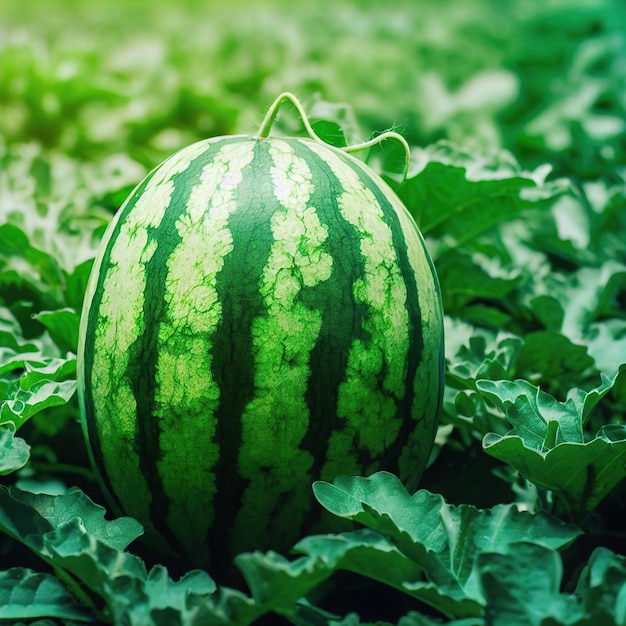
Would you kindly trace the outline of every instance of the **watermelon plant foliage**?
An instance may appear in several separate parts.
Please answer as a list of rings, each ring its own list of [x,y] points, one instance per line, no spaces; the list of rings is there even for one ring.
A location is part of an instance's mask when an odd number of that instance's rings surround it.
[[[617,0],[573,3],[472,0],[461,2],[322,2],[297,6],[278,0],[269,3],[119,2],[46,3],[45,21],[36,2],[7,1],[0,10],[0,624],[254,624],[428,626],[444,623],[466,626],[626,624],[625,480],[626,350],[626,114],[623,91],[626,50],[624,5]],[[233,557],[237,577],[229,583],[144,544],[141,523],[112,512],[91,468],[80,425],[75,379],[80,313],[97,250],[115,211],[144,176],[174,151],[204,138],[253,132],[276,92],[296,92],[309,112],[312,131],[337,148],[366,143],[359,156],[390,185],[417,221],[437,270],[445,315],[445,385],[434,449],[417,488],[406,489],[393,472],[336,476],[310,484],[312,504],[334,521],[326,532],[304,534],[282,551],[250,549]],[[278,114],[272,135],[302,137],[300,115]],[[410,146],[408,172],[402,145],[368,143],[392,126]]]

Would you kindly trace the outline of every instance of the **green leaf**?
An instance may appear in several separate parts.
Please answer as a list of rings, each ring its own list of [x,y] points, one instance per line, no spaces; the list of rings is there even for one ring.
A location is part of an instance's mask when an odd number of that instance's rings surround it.
[[[64,585],[56,578],[50,574],[38,573],[31,570],[17,567],[0,572],[0,620],[12,620],[11,624],[20,619],[32,620],[41,617],[49,617],[61,620],[74,620],[80,622],[93,623],[93,614],[84,606],[80,605]]]
[[[574,624],[584,615],[574,598],[559,594],[562,576],[562,564],[558,553],[533,543],[519,543],[512,546],[509,554],[483,554],[478,557],[478,566],[480,573],[480,581],[486,601],[485,614],[485,622],[496,626],[541,626],[549,616],[559,624]]]
[[[52,311],[43,311],[35,315],[34,318],[45,326],[49,332],[52,339],[63,352],[77,352],[79,331],[80,315],[72,309],[65,308]]]
[[[26,389],[18,388],[3,403],[0,409],[0,423],[12,422],[18,428],[34,415],[48,408],[66,404],[74,394],[76,390],[76,381],[71,380],[60,382],[45,380],[39,380]]]
[[[25,280],[32,283],[38,290],[43,291],[50,289],[59,289],[63,281],[62,272],[56,259],[49,254],[32,246],[27,236],[19,227],[12,224],[2,224],[0,228],[0,249],[2,253],[0,257],[0,270],[6,271],[10,268],[17,268],[20,276]],[[25,270],[19,261],[25,261],[27,265]]]
[[[28,461],[30,457],[30,446],[22,439],[15,436],[15,425],[11,423],[0,425],[0,475],[4,475],[9,474],[23,467]]]
[[[619,367],[614,375],[610,377],[602,373],[601,376],[602,383],[597,387],[587,392],[581,389],[572,389],[568,395],[571,399],[579,412],[585,425],[588,421],[591,413],[596,406],[614,387],[621,373],[626,371],[626,363]]]
[[[498,330],[504,325],[491,323],[486,319],[487,315],[503,315],[509,318],[513,316],[509,302],[512,298],[512,294],[522,281],[522,273],[516,269],[506,269],[492,259],[488,259],[485,255],[469,254],[462,249],[456,248],[439,254],[437,258],[437,271],[441,284],[444,309],[449,315],[458,316],[472,323]],[[477,319],[479,310],[483,319]]]
[[[51,407],[65,405],[72,397],[76,388],[76,359],[72,356],[66,359],[45,357],[41,352],[21,352],[31,346],[20,346],[17,351],[11,348],[0,348],[0,357],[3,361],[0,365],[0,423],[12,422],[18,428],[34,415]]]
[[[26,344],[17,349],[0,347],[0,374],[4,377],[7,375],[25,368],[27,363],[45,365],[46,359],[37,349],[33,344]],[[33,351],[27,351],[30,347]]]
[[[596,548],[582,572],[573,594],[561,594],[563,567],[558,554],[535,544],[521,543],[513,546],[510,554],[484,554],[479,556],[478,562],[482,587],[487,601],[485,612],[486,623],[501,626],[512,624],[523,626],[544,626],[548,624],[556,626],[589,626],[596,623],[605,626],[623,625],[626,621],[626,603],[624,596],[626,581],[625,557],[614,554],[606,548]]]
[[[20,387],[25,390],[29,389],[34,385],[43,381],[50,382],[63,382],[69,380],[73,381],[76,377],[76,360],[73,356],[66,359],[62,358],[46,358],[42,364],[25,361],[22,364],[25,371],[23,375],[19,378]]]
[[[534,297],[530,303],[532,311],[539,321],[550,331],[558,331],[562,326],[563,320],[565,315],[561,304],[557,299],[552,296],[544,294]]]
[[[296,544],[294,551],[314,556],[321,556],[335,568],[354,572],[407,592],[406,583],[422,580],[424,571],[418,564],[408,558],[391,542],[379,533],[368,529],[359,530],[333,535],[318,535],[305,538]]]
[[[394,588],[448,615],[470,616],[479,614],[479,608],[474,598],[464,597],[460,594],[452,598],[446,593],[445,582],[439,589],[439,583],[433,584],[428,571],[424,569],[423,565],[410,558],[397,548],[393,542],[376,532],[364,529],[350,533],[344,533],[334,536],[317,536],[304,539],[295,546],[294,550],[312,555],[322,555],[326,561],[336,569],[351,571]]]
[[[339,148],[359,142],[359,129],[355,114],[351,106],[347,104],[330,102],[316,97],[307,108],[312,127],[318,136],[324,141]]]
[[[158,612],[162,613],[169,609],[173,609],[184,612],[190,596],[212,596],[217,589],[215,582],[206,572],[198,570],[189,571],[175,583],[169,577],[166,569],[162,566],[155,566],[149,573],[145,587],[147,594],[152,598],[152,613]]]
[[[488,511],[465,505],[458,507],[450,506],[439,496],[420,489],[411,497],[396,477],[386,472],[379,472],[367,478],[338,477],[332,484],[324,482],[314,482],[314,493],[319,502],[332,513],[363,524],[387,537],[407,556],[423,569],[429,581],[408,585],[413,594],[450,617],[478,616],[483,599],[479,586],[475,567],[476,557],[483,552],[507,553],[510,545],[520,541],[531,541],[553,549],[558,549],[573,540],[581,531],[543,513],[535,515],[519,511],[513,505],[499,505]]]
[[[498,379],[507,375],[513,368],[519,352],[523,344],[523,339],[514,337],[507,337],[490,346],[485,338],[479,335],[469,337],[468,344],[461,346],[454,356],[453,362],[449,366],[447,372],[447,382],[461,389],[475,388],[475,381],[483,378]]]
[[[311,123],[312,128],[318,137],[328,144],[341,148],[347,145],[345,137],[340,125],[335,122],[328,120],[313,120]]]
[[[44,286],[59,281],[60,290],[54,292],[55,306],[71,305],[75,308],[81,304],[66,298],[62,292],[65,288],[65,272],[73,272],[74,267],[95,256],[102,229],[111,218],[111,213],[101,210],[102,200],[106,195],[131,183],[135,184],[143,177],[145,170],[129,157],[117,150],[106,151],[87,159],[60,146],[44,146],[31,135],[24,141],[0,146],[0,169],[4,172],[3,185],[8,200],[4,214],[12,229],[18,228],[30,243],[30,248],[23,247],[24,239],[15,239],[15,245],[28,262],[39,265],[46,254],[61,271],[54,277],[54,282],[47,278],[43,280]],[[23,263],[16,263],[16,274],[32,286],[40,285],[24,272]],[[56,119],[53,123],[55,131],[63,127],[62,119]],[[54,96],[64,98],[67,85],[62,87]],[[41,69],[36,72],[56,73],[57,69]],[[43,85],[41,93],[50,93],[50,85]],[[31,104],[41,99],[31,93]],[[35,115],[46,117],[44,110]]]
[[[120,551],[143,532],[140,524],[131,518],[123,518],[112,521],[104,520],[105,509],[95,504],[76,487],[61,495],[33,494],[15,488],[0,486],[0,530],[22,543],[46,562],[53,565],[57,573],[79,596],[90,607],[93,603],[82,587],[77,586],[77,580],[89,591],[108,600],[107,591],[110,581],[117,578],[144,580],[147,574],[143,562],[132,554]]]
[[[483,441],[484,448],[487,453],[509,464],[519,471],[523,476],[536,485],[553,491],[561,497],[574,520],[581,523],[585,518],[626,476],[626,427],[617,425],[608,425],[589,443],[562,443],[544,453],[525,447],[521,439],[516,436],[486,436]]]
[[[395,184],[395,190],[411,212],[424,235],[443,239],[445,248],[452,248],[473,239],[491,227],[511,219],[538,202],[563,192],[563,186],[547,184],[545,180],[550,168],[545,167],[533,172],[523,172],[511,155],[504,152],[483,157],[465,152],[450,143],[441,141],[420,151],[408,178],[400,184]],[[534,196],[523,193],[532,189]]]
[[[476,385],[479,391],[502,408],[514,429],[504,436],[493,433],[485,435],[482,448],[489,454],[511,465],[532,483],[555,492],[560,496],[573,519],[580,523],[626,476],[626,425],[605,425],[592,440],[587,440],[583,432],[583,426],[593,408],[612,388],[620,372],[611,378],[604,376],[602,384],[589,392],[573,389],[565,402],[560,402],[526,381],[478,381]]]
[[[572,397],[563,404],[527,381],[519,379],[514,381],[500,380],[478,380],[476,384],[478,391],[498,405],[504,410],[508,420],[514,428],[515,433],[521,437],[527,446],[540,451],[550,449],[562,441],[583,443],[583,427],[582,418]],[[551,421],[557,426],[558,440],[550,444],[546,438]]]
[[[7,307],[0,307],[0,348],[4,348],[9,349],[5,352],[0,352],[3,356],[0,359],[0,374],[7,369],[4,367],[5,355],[9,355],[22,352],[25,353],[32,353],[38,350],[37,346],[34,342],[26,341],[23,337],[21,327],[12,312]]]
[[[562,303],[568,303],[564,308],[564,317],[562,325],[562,332],[576,342],[584,343],[593,336],[593,329],[611,319],[624,319],[623,308],[620,304],[620,293],[624,294],[624,287],[626,280],[626,265],[614,259],[610,259],[603,262],[600,266],[588,267],[582,267],[568,276],[566,280],[553,281],[555,285],[550,285],[554,296],[559,298]],[[614,365],[619,366],[623,361]]]
[[[615,554],[606,548],[601,547],[594,550],[577,583],[575,593],[580,598],[587,613],[594,616],[597,624],[626,624],[626,599],[625,595],[626,583],[626,557]]]
[[[140,524],[131,518],[122,518],[112,521],[105,520],[105,508],[95,504],[79,488],[72,488],[62,495],[34,494],[11,487],[0,486],[0,529],[14,537],[35,551],[45,553],[44,544],[60,528],[65,528],[67,524],[75,524],[81,536],[85,535],[115,550],[123,550],[143,532]]]
[[[81,311],[89,277],[95,258],[90,258],[75,267],[71,274],[67,277],[65,294],[68,307],[77,312]]]
[[[625,363],[626,347],[626,320],[611,319],[598,323],[592,324],[589,329],[589,333],[585,340],[588,346],[589,352],[595,360],[597,368],[601,371],[613,371],[617,369]]]
[[[138,626],[149,624],[157,626],[168,626],[172,624],[215,625],[250,624],[264,611],[253,604],[252,600],[240,592],[227,588],[221,588],[218,594],[216,585],[206,572],[195,570],[186,573],[177,581],[172,580],[163,566],[158,565],[151,569],[146,577],[113,577],[105,583],[106,595],[115,622]]]
[[[439,619],[417,613],[418,612],[410,612],[408,615],[400,619],[397,626],[439,626],[443,623]],[[449,626],[485,626],[485,622],[481,616],[477,618],[464,618],[456,620],[450,620],[445,623]]]
[[[516,365],[516,374],[536,383],[540,381],[552,387],[572,385],[572,381],[582,378],[594,366],[595,360],[589,353],[586,346],[574,343],[567,337],[556,331],[545,330],[525,334],[524,339]]]
[[[76,487],[61,495],[33,494],[16,489],[0,486],[0,529],[28,547],[45,561],[51,564],[75,592],[77,580],[93,594],[98,595],[106,602],[117,623],[127,623],[138,626],[148,623],[167,625],[174,623],[206,624],[248,624],[268,609],[255,605],[252,600],[240,592],[224,588],[216,595],[216,585],[205,572],[195,571],[188,573],[176,582],[172,581],[163,567],[157,566],[147,573],[144,563],[136,556],[123,550],[143,532],[140,524],[132,518],[122,518],[111,521],[104,519],[105,509],[95,504]],[[91,606],[91,600],[81,591],[81,596]]]
[[[337,570],[346,570],[354,572],[407,592],[405,583],[422,579],[422,569],[405,556],[391,543],[378,533],[363,529],[336,535],[317,535],[305,538],[294,547],[294,551],[308,555],[291,562],[272,552],[265,554],[258,552],[237,556],[236,561],[251,589],[253,597],[261,606],[268,606],[278,612],[289,613],[298,598],[305,595]]]
[[[257,604],[286,615],[295,614],[297,600],[330,576],[336,568],[336,563],[332,561],[328,562],[317,554],[311,558],[303,557],[291,562],[275,552],[262,553],[257,551],[253,553],[240,554],[236,557],[235,563],[242,572],[254,599]]]

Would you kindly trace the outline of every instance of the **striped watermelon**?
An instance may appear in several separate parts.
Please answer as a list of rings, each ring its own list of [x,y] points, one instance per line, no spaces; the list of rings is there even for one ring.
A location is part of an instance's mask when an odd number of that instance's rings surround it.
[[[199,567],[230,558],[239,551],[258,548],[288,549],[310,526],[318,512],[310,485],[318,478],[329,480],[340,474],[365,475],[382,468],[397,473],[410,489],[415,487],[431,450],[443,381],[443,341],[441,300],[434,268],[414,221],[390,188],[363,163],[315,138],[226,137],[212,138],[183,149],[154,170],[133,191],[109,227],[93,269],[84,305],[79,346],[79,397],[84,429],[94,466],[114,509],[141,520],[153,544],[165,543]]]

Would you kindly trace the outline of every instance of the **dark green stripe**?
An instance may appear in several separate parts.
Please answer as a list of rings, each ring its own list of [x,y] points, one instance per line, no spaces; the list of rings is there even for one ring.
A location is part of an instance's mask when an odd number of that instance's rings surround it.
[[[404,395],[398,402],[398,414],[402,419],[402,424],[395,442],[386,453],[386,463],[379,468],[393,472],[397,472],[397,463],[401,450],[408,440],[410,433],[416,428],[415,419],[423,419],[423,414],[412,415],[414,396],[414,384],[417,368],[422,357],[424,346],[422,319],[420,306],[416,272],[410,263],[405,235],[398,217],[396,210],[379,186],[360,168],[356,165],[351,164],[352,168],[357,171],[363,184],[369,188],[382,208],[386,222],[391,229],[393,245],[396,253],[397,264],[406,288],[406,305],[409,321],[409,344],[407,352],[407,370],[405,378],[405,390]]]
[[[386,452],[384,462],[378,467],[392,471],[397,471],[397,460],[402,449],[415,427],[415,422],[411,415],[414,397],[414,380],[418,364],[424,347],[422,323],[417,282],[415,272],[410,264],[405,236],[395,209],[375,180],[366,172],[349,158],[343,160],[358,177],[361,184],[372,192],[382,211],[384,221],[390,229],[398,268],[406,289],[406,306],[409,324],[409,343],[406,355],[407,369],[404,386],[404,392],[401,398],[394,398],[397,404],[397,415],[402,418],[401,428],[394,443]],[[362,448],[353,451],[359,465],[365,469],[372,461],[368,449]],[[361,250],[358,239],[351,249],[357,251]],[[355,328],[350,339],[359,338]],[[380,376],[382,381],[385,375],[384,363]],[[365,322],[367,311],[360,316]],[[318,453],[323,448],[317,447]]]
[[[246,406],[253,399],[255,369],[252,328],[255,317],[265,314],[264,300],[259,291],[263,270],[268,260],[273,242],[270,220],[278,204],[270,174],[271,160],[266,142],[258,142],[254,149],[254,158],[242,172],[243,179],[235,191],[237,209],[229,218],[228,223],[233,243],[233,250],[224,260],[223,268],[217,276],[216,287],[222,307],[222,321],[215,335],[212,366],[212,374],[221,391],[219,408],[216,413],[217,425],[216,440],[220,445],[220,456],[215,468],[216,480],[216,494],[214,498],[214,523],[207,539],[211,545],[211,562],[218,565],[232,562],[229,541],[234,521],[248,482],[240,474],[238,463],[242,435],[240,418]]]
[[[328,238],[324,244],[325,249],[333,258],[332,274],[329,280],[312,287],[303,286],[299,296],[304,304],[320,311],[322,315],[322,324],[317,343],[311,354],[312,374],[308,382],[306,401],[311,410],[309,429],[300,447],[310,452],[315,460],[312,470],[313,480],[320,478],[321,470],[326,460],[324,452],[332,434],[345,427],[345,420],[337,417],[338,394],[339,386],[345,379],[348,356],[353,341],[360,338],[366,340],[369,334],[364,328],[364,322],[368,315],[368,307],[355,299],[353,286],[356,281],[364,277],[364,263],[359,251],[360,235],[352,224],[345,220],[338,205],[338,199],[344,189],[327,162],[301,142],[294,142],[295,154],[306,161],[312,172],[315,189],[308,204],[316,209],[321,223],[328,227]]]
[[[169,304],[165,298],[168,260],[182,240],[175,225],[178,218],[187,212],[187,207],[192,191],[199,183],[204,167],[212,161],[226,142],[236,143],[246,139],[231,138],[226,140],[213,143],[209,149],[194,160],[185,171],[173,176],[174,188],[167,213],[160,226],[149,231],[151,238],[156,238],[159,244],[151,260],[146,266],[146,288],[144,302],[144,314],[145,332],[135,345],[131,346],[128,371],[129,379],[133,381],[133,390],[137,402],[138,428],[136,443],[143,475],[148,484],[153,497],[151,511],[153,526],[173,545],[177,545],[175,534],[167,524],[170,502],[169,496],[164,491],[158,465],[162,455],[160,441],[161,434],[160,421],[156,416],[155,393],[157,388],[156,371],[160,349],[159,340],[160,321],[166,317]],[[185,416],[181,416],[181,424]],[[208,252],[203,250],[199,254]]]
[[[152,494],[151,520],[156,530],[164,536],[171,545],[176,545],[176,538],[167,525],[169,498],[164,492],[158,466],[161,457],[160,440],[161,431],[158,419],[155,415],[155,393],[157,388],[156,373],[160,347],[159,342],[160,321],[165,318],[168,308],[165,294],[168,269],[167,261],[181,241],[176,225],[177,219],[186,212],[191,191],[199,179],[205,165],[212,160],[219,149],[220,144],[213,144],[209,149],[194,160],[185,171],[172,176],[173,192],[164,218],[158,228],[148,228],[149,240],[158,240],[158,245],[152,257],[145,267],[145,286],[143,311],[144,333],[130,346],[127,375],[137,403],[137,434],[135,442],[135,450],[139,456],[141,470]]]
[[[104,293],[104,283],[110,263],[112,249],[127,216],[132,210],[159,168],[157,167],[149,173],[133,192],[127,203],[121,210],[119,217],[104,253],[96,286],[87,316],[83,357],[84,399],[85,420],[88,434],[89,443],[102,486],[108,499],[117,509],[116,513],[121,515],[124,511],[120,501],[112,488],[105,469],[102,453],[102,446],[96,418],[92,393],[92,368],[94,357],[96,330],[99,321],[101,304]]]

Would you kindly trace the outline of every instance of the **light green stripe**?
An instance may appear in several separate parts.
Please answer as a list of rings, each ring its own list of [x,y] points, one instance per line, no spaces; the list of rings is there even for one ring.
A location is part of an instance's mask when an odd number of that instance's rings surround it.
[[[327,228],[321,224],[314,207],[307,205],[314,190],[311,172],[305,160],[295,155],[292,146],[278,140],[272,140],[269,150],[273,163],[271,174],[278,206],[271,218],[271,229],[275,240],[261,278],[260,292],[264,299],[267,315],[255,319],[253,326],[253,345],[255,366],[254,397],[248,404],[242,416],[242,442],[239,460],[240,474],[250,481],[236,525],[234,535],[245,532],[247,544],[254,545],[254,538],[261,529],[255,521],[269,517],[283,493],[298,485],[310,484],[311,478],[308,474],[313,462],[312,454],[298,449],[308,430],[309,413],[305,397],[310,370],[309,359],[320,331],[322,320],[320,311],[309,309],[297,300],[302,287],[311,287],[331,277],[332,257],[322,249],[328,235]],[[293,524],[297,523],[298,512],[302,512],[302,502],[293,501],[286,508]]]
[[[113,490],[122,501],[126,513],[145,520],[150,518],[150,494],[141,472],[139,455],[128,452],[133,449],[136,429],[136,402],[128,379],[125,374],[129,361],[129,348],[144,331],[143,312],[145,281],[145,267],[156,251],[156,241],[149,239],[148,228],[158,227],[162,221],[169,204],[174,187],[173,176],[186,170],[194,158],[206,150],[206,145],[198,144],[189,149],[178,153],[168,160],[157,170],[121,226],[112,246],[103,286],[103,292],[95,334],[92,370],[92,391],[95,417],[103,451],[105,469]]]
[[[413,383],[414,393],[411,415],[416,421],[416,427],[412,432],[400,456],[398,463],[400,477],[410,491],[417,488],[418,475],[415,471],[416,463],[420,468],[426,465],[431,448],[424,445],[424,441],[431,441],[436,423],[436,415],[438,406],[441,371],[440,364],[441,353],[443,349],[443,319],[438,281],[423,239],[412,217],[393,191],[385,185],[380,187],[396,209],[406,240],[409,263],[414,270],[421,316],[423,348]]]
[[[353,455],[355,447],[366,450],[374,457],[381,455],[396,440],[402,420],[397,414],[397,401],[404,396],[409,342],[409,320],[406,308],[407,290],[395,256],[391,227],[385,221],[383,209],[372,191],[363,184],[358,174],[348,162],[351,158],[310,141],[307,146],[326,161],[344,190],[337,200],[343,218],[353,225],[360,235],[360,252],[364,266],[364,276],[355,282],[353,291],[355,300],[367,306],[368,312],[364,319],[363,327],[371,337],[367,339],[355,338],[350,349],[345,380],[340,384],[338,392],[338,417],[346,419],[346,427],[332,435],[330,440],[323,475],[333,474],[335,466],[345,468],[345,459]]]
[[[233,250],[233,240],[228,224],[229,216],[238,209],[236,191],[242,180],[242,171],[253,159],[254,141],[224,145],[204,168],[198,183],[191,191],[187,208],[175,225],[181,240],[167,261],[168,271],[164,294],[168,309],[159,329],[159,354],[156,371],[155,405],[164,409],[155,411],[161,432],[165,433],[160,442],[162,456],[157,465],[164,489],[170,500],[170,511],[167,521],[177,532],[188,555],[202,549],[197,539],[205,535],[213,520],[212,500],[215,493],[215,476],[211,471],[220,455],[219,445],[213,441],[216,430],[215,413],[219,404],[220,390],[212,375],[212,340],[222,318],[222,307],[217,290],[217,276],[224,266],[224,257]]]

